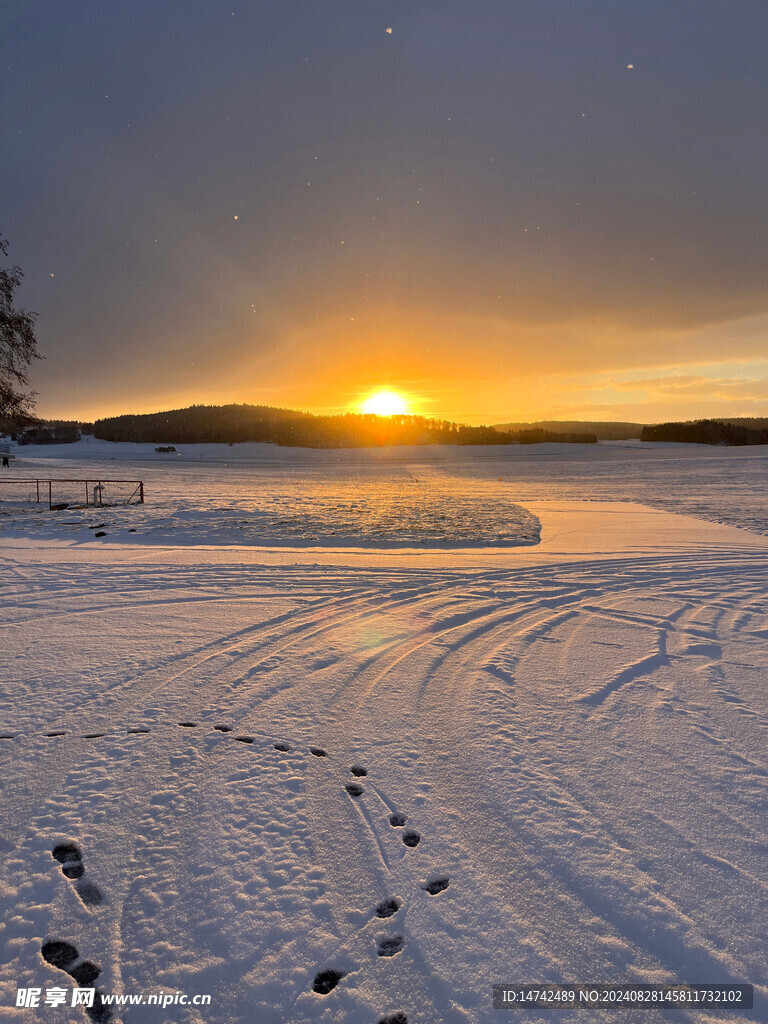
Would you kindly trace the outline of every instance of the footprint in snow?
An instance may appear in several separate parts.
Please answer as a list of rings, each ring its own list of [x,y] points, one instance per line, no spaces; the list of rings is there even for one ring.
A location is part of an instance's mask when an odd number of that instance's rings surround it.
[[[84,904],[88,906],[95,906],[103,903],[103,896],[99,888],[95,883],[83,879],[85,871],[80,850],[74,843],[66,842],[55,845],[52,851],[52,856],[61,866],[62,872],[67,878],[76,882],[75,889]]]
[[[421,888],[431,895],[436,895],[444,891],[449,887],[450,881],[449,876],[434,876],[421,885]]]
[[[405,845],[410,848],[415,848],[419,844],[421,837],[419,833],[412,829],[408,829],[403,833],[402,840]]]
[[[351,774],[356,777],[363,777],[367,776],[368,772],[364,767],[357,765],[353,765],[350,769]]]
[[[401,827],[405,825],[407,821],[407,817],[404,813],[394,812],[389,816],[389,822],[392,827]]]
[[[184,728],[196,728],[198,723],[191,721],[185,721],[177,723],[179,727]]]
[[[393,957],[402,951],[404,947],[404,940],[403,935],[383,938],[377,940],[377,952],[379,957]]]
[[[401,906],[401,902],[395,898],[389,898],[381,901],[376,907],[375,912],[377,917],[384,919],[394,916],[397,913]]]
[[[90,985],[101,973],[100,967],[90,961],[82,961],[76,948],[72,944],[57,940],[49,940],[42,944],[41,952],[44,959],[53,966],[65,971],[81,985]]]
[[[220,724],[218,725],[214,725],[214,730],[223,733],[228,733],[232,731],[231,727],[227,725]]]
[[[84,868],[81,853],[78,847],[73,843],[60,843],[55,846],[52,851],[52,855],[57,862],[62,865],[62,872],[68,879],[79,879],[84,873]]]
[[[317,757],[328,757],[327,752],[323,748],[315,747],[310,747],[310,753]]]
[[[282,752],[290,752],[291,748],[287,743],[279,742],[273,745],[275,750]]]
[[[339,971],[328,969],[318,973],[315,977],[313,983],[313,991],[322,995],[326,995],[332,991],[338,984],[341,979],[348,973]]]
[[[44,959],[54,967],[65,972],[76,981],[79,987],[90,988],[101,973],[100,967],[89,960],[80,960],[80,955],[76,947],[69,943],[58,940],[48,940],[42,944],[41,953]],[[104,1024],[112,1019],[111,1009],[104,1005],[101,993],[97,988],[94,994],[94,1001],[91,1007],[84,1007],[90,1019],[98,1024]]]
[[[376,1024],[408,1024],[408,1019],[406,1014],[402,1012],[398,1012],[391,1015],[378,1019],[380,1020]]]
[[[358,797],[362,795],[365,789],[360,785],[356,783],[350,783],[345,786],[346,791],[350,796],[354,797]]]

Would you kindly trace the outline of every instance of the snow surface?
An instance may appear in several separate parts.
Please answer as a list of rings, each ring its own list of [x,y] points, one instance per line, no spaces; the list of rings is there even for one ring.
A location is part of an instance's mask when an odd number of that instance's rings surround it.
[[[768,1020],[768,943],[766,939],[766,671],[768,536],[637,504],[644,482],[654,505],[674,473],[677,506],[719,516],[730,490],[747,498],[725,516],[760,519],[765,495],[746,486],[762,455],[722,456],[668,447],[651,458],[579,449],[563,454],[545,450],[505,459],[489,449],[401,455],[290,453],[274,468],[138,460],[134,450],[113,475],[145,476],[149,501],[143,508],[103,510],[107,537],[55,514],[13,512],[0,544],[1,626],[5,640],[0,731],[0,1020],[87,1020],[82,1010],[15,1009],[16,986],[71,986],[70,978],[40,956],[45,940],[64,940],[101,967],[101,991],[212,993],[211,1007],[120,1010],[122,1021],[376,1023],[400,1011],[411,1024],[461,1024],[561,1018],[556,1012],[506,1014],[491,1009],[492,983],[560,981],[747,982],[757,985],[754,1012],[623,1011],[622,1021]],[[222,487],[233,503],[310,502],[316,537],[254,531],[236,546],[222,524]],[[388,548],[374,504],[393,487],[400,503],[410,486],[431,508],[402,548]],[[103,461],[23,449],[10,475],[90,475]],[[499,545],[497,522],[519,503],[541,530],[540,545]],[[81,880],[66,879],[51,850],[63,841],[78,844],[86,871]],[[347,973],[328,995],[312,991],[315,975],[329,969]],[[347,515],[358,531],[341,547],[324,535]],[[325,494],[346,502],[356,489],[363,512],[323,508]],[[442,500],[451,519],[440,542],[431,532]],[[596,493],[613,479],[619,491],[611,501],[576,500]],[[391,917],[376,915],[380,902],[400,904]],[[183,512],[201,512],[193,531]],[[259,488],[248,498],[247,473]]]

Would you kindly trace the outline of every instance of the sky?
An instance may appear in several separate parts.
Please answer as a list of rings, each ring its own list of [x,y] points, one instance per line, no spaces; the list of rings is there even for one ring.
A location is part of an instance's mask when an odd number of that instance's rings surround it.
[[[202,404],[248,402],[330,413],[347,411],[380,386],[404,393],[414,412],[472,423],[544,419],[663,420],[718,415],[768,415],[768,255],[767,8],[763,0],[646,0],[642,4],[600,0],[195,0],[5,0],[0,9],[1,232],[26,276],[17,300],[36,312],[41,360],[31,368],[39,415],[81,419]]]

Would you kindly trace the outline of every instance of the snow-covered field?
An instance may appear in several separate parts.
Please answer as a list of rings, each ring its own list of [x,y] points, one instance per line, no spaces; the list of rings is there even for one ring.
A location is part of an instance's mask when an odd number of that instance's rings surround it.
[[[768,1020],[766,817],[768,515],[762,450],[603,446],[339,453],[180,447],[179,458],[93,443],[68,451],[22,450],[9,476],[118,476],[145,479],[148,503],[141,508],[33,512],[7,504],[0,553],[4,663],[0,723],[0,1020],[87,1020],[81,1009],[16,1009],[16,987],[74,987],[70,972],[84,959],[98,965],[101,992],[211,994],[211,1005],[120,1008],[113,1021],[453,1024],[561,1018],[557,1011],[503,1014],[490,1008],[493,982],[744,982],[756,984],[754,1011],[621,1011],[622,1021]],[[327,993],[312,988],[325,970],[343,975]],[[616,1012],[589,1012],[575,1019],[613,1020]]]

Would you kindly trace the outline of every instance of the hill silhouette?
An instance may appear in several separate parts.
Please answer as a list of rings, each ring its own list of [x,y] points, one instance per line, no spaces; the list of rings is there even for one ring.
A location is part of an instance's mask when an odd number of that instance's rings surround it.
[[[555,434],[538,428],[519,431],[502,431],[490,426],[469,426],[448,421],[412,415],[381,416],[349,413],[335,416],[320,416],[293,410],[263,406],[238,404],[222,406],[196,405],[183,409],[146,414],[131,414],[95,420],[94,436],[111,441],[163,443],[219,443],[264,442],[287,446],[315,448],[345,448],[402,445],[449,444],[501,445],[550,441],[581,443],[596,443],[595,434]]]

